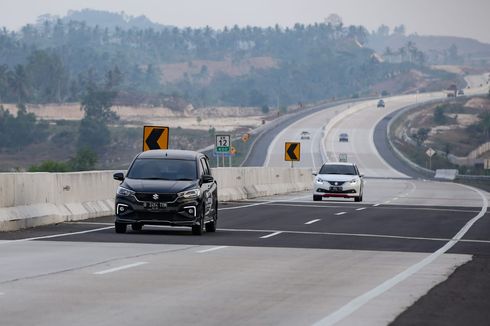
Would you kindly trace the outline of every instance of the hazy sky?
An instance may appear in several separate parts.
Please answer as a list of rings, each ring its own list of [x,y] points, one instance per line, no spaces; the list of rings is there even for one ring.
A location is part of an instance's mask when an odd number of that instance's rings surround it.
[[[393,27],[403,23],[407,28],[407,32],[428,35],[447,35],[471,37],[490,44],[490,0],[318,0],[85,0],[81,1],[71,0],[0,0],[0,26],[5,26],[10,29],[17,29],[25,24],[35,22],[36,17],[46,13],[63,16],[70,10],[77,10],[87,8],[117,12],[123,11],[132,16],[145,15],[153,21],[167,25],[199,27],[207,25],[217,28],[234,25],[271,26],[277,23],[283,26],[292,26],[295,22],[306,23],[322,22],[330,13],[336,13],[343,18],[344,24],[363,25],[370,30],[376,29],[381,23]]]

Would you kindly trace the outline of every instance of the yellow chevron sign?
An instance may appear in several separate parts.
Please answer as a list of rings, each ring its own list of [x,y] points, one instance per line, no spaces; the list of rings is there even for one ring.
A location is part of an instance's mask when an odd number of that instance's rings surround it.
[[[153,126],[144,126],[143,145],[143,151],[159,149],[168,149],[169,135],[169,127]]]
[[[285,161],[300,161],[300,150],[301,144],[298,142],[286,142],[285,145]]]

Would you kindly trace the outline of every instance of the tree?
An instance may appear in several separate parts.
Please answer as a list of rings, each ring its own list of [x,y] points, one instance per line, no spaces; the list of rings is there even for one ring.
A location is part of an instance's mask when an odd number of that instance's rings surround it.
[[[447,119],[444,113],[444,107],[440,105],[438,106],[437,106],[434,112],[433,119],[435,123],[440,124],[445,124],[447,120]]]
[[[479,126],[482,128],[485,138],[488,139],[490,138],[490,111],[488,110],[487,110],[482,113],[481,112],[478,116],[480,119]]]
[[[17,103],[25,103],[28,98],[29,91],[29,87],[28,78],[24,66],[18,64],[15,68],[14,72],[10,74],[9,79],[10,86],[15,94],[17,99]]]
[[[81,103],[81,107],[85,112],[85,117],[91,119],[104,123],[112,122],[118,119],[117,114],[111,110],[112,104],[115,98],[117,93],[110,90],[98,89],[94,87],[88,87],[87,92],[83,98]]]
[[[106,123],[108,123],[118,119],[117,114],[111,111],[112,103],[116,95],[115,91],[102,90],[91,87],[90,86],[82,101],[82,108],[85,112],[85,115],[80,124],[79,133],[78,148],[81,149],[87,148],[96,151],[101,151],[104,147],[110,143],[110,133]]]

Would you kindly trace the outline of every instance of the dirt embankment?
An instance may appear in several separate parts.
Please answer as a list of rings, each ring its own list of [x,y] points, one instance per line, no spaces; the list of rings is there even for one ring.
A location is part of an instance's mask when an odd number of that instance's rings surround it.
[[[259,108],[245,107],[212,107],[196,109],[189,105],[182,111],[175,111],[165,107],[133,106],[115,106],[111,109],[118,115],[120,122],[128,126],[155,125],[164,125],[172,128],[176,128],[206,130],[210,128],[214,128],[219,131],[229,131],[246,128],[254,128],[259,126],[265,117]],[[83,119],[84,112],[81,108],[79,103],[68,103],[66,104],[27,105],[27,111],[33,113],[38,119],[54,121],[63,120],[69,120],[74,121]],[[16,106],[11,104],[4,104],[3,107],[16,116],[18,110]]]

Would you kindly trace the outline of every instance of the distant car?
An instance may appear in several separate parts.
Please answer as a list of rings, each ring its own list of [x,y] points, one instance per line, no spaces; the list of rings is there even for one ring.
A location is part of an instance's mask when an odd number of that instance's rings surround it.
[[[125,233],[128,224],[135,231],[140,231],[144,225],[162,225],[191,227],[193,234],[200,235],[205,231],[215,233],[218,219],[218,207],[217,184],[211,173],[208,158],[203,154],[194,151],[174,150],[150,150],[138,154],[131,164],[125,176],[122,172],[114,173],[114,179],[122,182],[116,190],[115,203],[116,216],[115,225],[115,233]]]
[[[346,133],[341,133],[339,136],[339,142],[348,142],[349,140],[348,134]]]
[[[454,92],[449,92],[448,94],[447,92],[447,97],[450,98],[455,97],[455,96]]]
[[[385,107],[385,103],[384,100],[380,99],[377,104],[377,106],[378,108],[383,107],[383,108]]]
[[[460,96],[461,96],[465,95],[463,90],[461,88],[459,91],[458,89],[457,95]]]
[[[301,134],[301,139],[310,139],[310,133],[306,131],[302,131]]]
[[[324,163],[319,172],[315,176],[313,183],[313,201],[320,201],[324,198],[329,197],[352,198],[357,202],[361,202],[363,198],[364,180],[355,163],[336,163],[331,162],[327,163]]]

